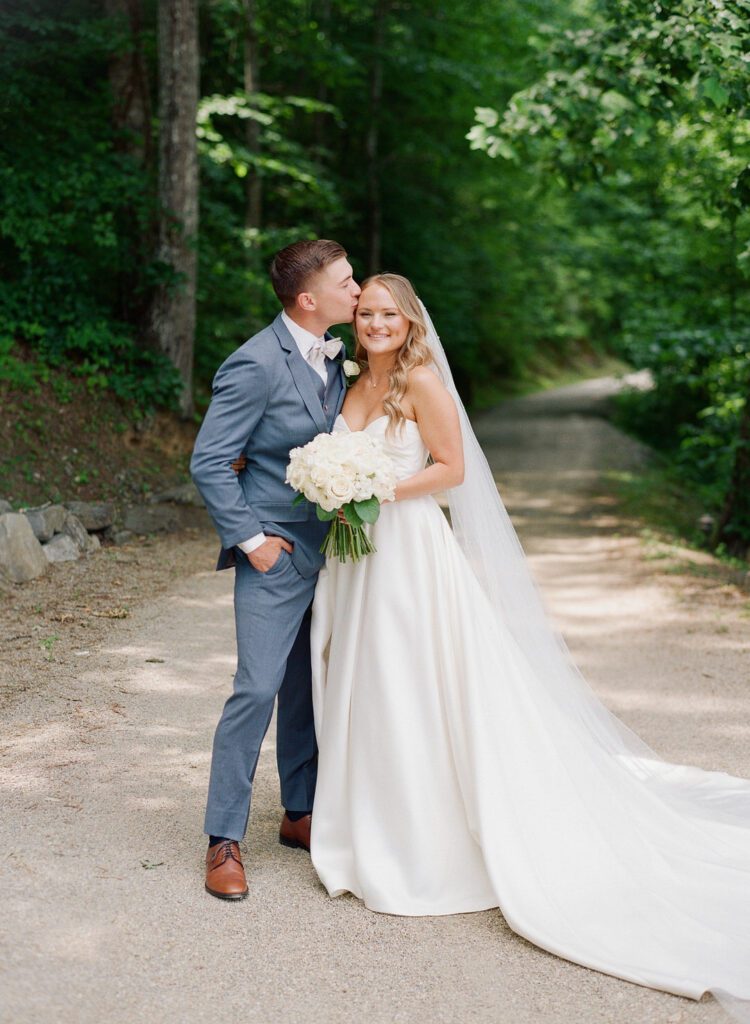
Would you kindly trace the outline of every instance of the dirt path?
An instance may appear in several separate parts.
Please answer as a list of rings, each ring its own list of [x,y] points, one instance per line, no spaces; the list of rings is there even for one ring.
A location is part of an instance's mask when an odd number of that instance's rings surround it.
[[[214,538],[199,536],[100,553],[74,585],[63,575],[16,590],[3,609],[2,670],[11,689],[0,752],[2,914],[0,918],[0,1022],[199,1024],[215,1020],[309,1022],[492,1022],[496,1024],[632,1024],[724,1021],[722,1010],[709,998],[699,1004],[619,981],[553,957],[510,932],[498,911],[443,918],[402,918],[369,913],[352,896],[329,900],[304,854],[277,845],[279,805],[272,732],[263,747],[245,856],[252,893],[240,905],[223,904],[202,892],[202,819],[212,733],[230,683],[234,661],[230,573],[213,573]],[[631,466],[641,451],[598,415],[613,383],[600,380],[516,400],[476,424],[553,615],[583,671],[607,704],[665,757],[750,776],[750,691],[747,668],[750,622],[749,596],[706,575],[706,559],[640,540],[619,519],[598,475],[603,468]],[[144,602],[141,591],[153,587],[164,591]],[[128,618],[105,617],[128,603]],[[50,622],[45,599],[56,609]]]

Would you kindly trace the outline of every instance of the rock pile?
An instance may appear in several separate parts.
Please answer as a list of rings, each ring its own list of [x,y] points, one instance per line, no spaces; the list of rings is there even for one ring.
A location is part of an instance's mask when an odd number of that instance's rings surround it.
[[[37,539],[27,518],[21,513],[6,512],[0,515],[0,567],[13,583],[18,583],[35,578],[44,572],[49,564],[41,545]]]
[[[109,503],[72,502],[67,505],[48,505],[27,509],[20,513],[13,512],[7,502],[0,503],[0,571],[13,582],[19,583],[35,578],[45,572],[50,563],[76,560],[97,550],[101,547],[100,535],[113,525],[114,507]]]
[[[112,502],[69,501],[62,504],[48,504],[15,512],[8,501],[0,498],[0,577],[19,583],[33,579],[45,572],[50,563],[72,561],[89,555],[100,548],[102,540],[116,545],[131,542],[135,537],[190,528],[211,527],[203,501],[191,481],[157,494],[150,495],[146,503],[134,505],[117,511]]]
[[[164,491],[150,495],[147,503],[129,506],[123,513],[123,531],[139,535],[175,531],[187,527],[211,527],[205,508],[205,504],[194,484],[187,482]]]

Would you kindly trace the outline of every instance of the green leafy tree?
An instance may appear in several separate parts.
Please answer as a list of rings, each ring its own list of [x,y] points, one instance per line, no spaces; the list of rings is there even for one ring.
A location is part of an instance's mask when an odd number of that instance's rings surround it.
[[[714,543],[743,554],[750,543],[750,378],[748,374],[750,314],[745,278],[750,258],[750,130],[747,101],[750,6],[745,0],[683,0],[667,7],[640,0],[601,0],[590,7],[586,26],[560,34],[545,31],[544,71],[532,85],[516,93],[504,106],[478,108],[470,139],[473,147],[512,163],[529,165],[556,178],[582,201],[596,203],[612,243],[601,265],[611,286],[604,296],[633,358],[654,370],[666,414],[681,410],[678,440],[683,465],[699,470],[720,497]],[[686,329],[692,329],[690,351],[701,358],[684,357]]]

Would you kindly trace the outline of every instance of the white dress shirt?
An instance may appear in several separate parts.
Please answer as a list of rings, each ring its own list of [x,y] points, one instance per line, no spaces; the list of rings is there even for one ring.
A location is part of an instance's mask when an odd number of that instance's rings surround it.
[[[316,371],[326,385],[327,383],[327,370],[324,364],[324,359],[321,366],[310,361],[309,356],[311,347],[318,341],[323,340],[324,335],[319,338],[306,329],[302,327],[290,318],[283,310],[280,317],[294,339],[303,357]]]
[[[281,318],[297,345],[302,356],[319,375],[325,384],[327,384],[327,372],[323,361],[323,366],[314,364],[308,360],[308,355],[312,346],[319,339],[309,331],[299,325],[288,316],[285,311],[281,311]],[[267,536],[263,533],[259,533],[247,540],[238,544],[242,551],[248,554],[265,542]]]

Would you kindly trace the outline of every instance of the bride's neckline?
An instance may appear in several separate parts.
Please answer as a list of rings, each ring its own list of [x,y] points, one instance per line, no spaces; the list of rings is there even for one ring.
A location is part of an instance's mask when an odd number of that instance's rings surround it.
[[[337,415],[342,421],[350,433],[365,431],[371,425],[381,420],[388,418],[386,414],[381,415],[370,421],[357,431],[352,428],[351,427],[341,412]],[[414,424],[416,426],[416,421],[405,417],[405,422]]]

